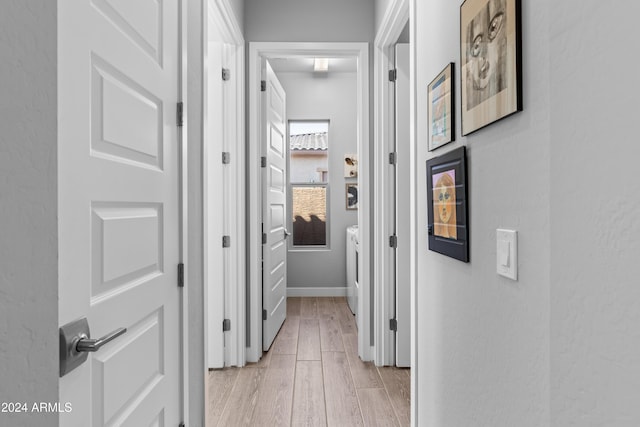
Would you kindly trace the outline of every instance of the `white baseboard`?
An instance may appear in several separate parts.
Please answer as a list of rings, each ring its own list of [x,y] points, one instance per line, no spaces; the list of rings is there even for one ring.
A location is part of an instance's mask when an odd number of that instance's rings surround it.
[[[347,296],[347,287],[287,287],[287,296],[292,297],[336,297]]]

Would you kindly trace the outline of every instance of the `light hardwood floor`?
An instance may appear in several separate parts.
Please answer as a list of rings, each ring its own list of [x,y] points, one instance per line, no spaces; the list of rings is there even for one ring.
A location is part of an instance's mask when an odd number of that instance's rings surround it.
[[[287,318],[270,349],[259,362],[240,368],[228,368],[209,371],[208,427],[221,426],[402,426],[410,426],[410,370],[390,367],[376,368],[371,362],[362,362],[357,355],[357,332],[354,318],[347,305],[345,298],[291,298],[287,299]]]

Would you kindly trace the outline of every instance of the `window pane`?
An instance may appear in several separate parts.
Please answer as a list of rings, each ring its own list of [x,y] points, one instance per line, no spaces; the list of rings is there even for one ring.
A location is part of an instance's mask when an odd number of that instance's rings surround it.
[[[326,187],[322,186],[292,186],[293,224],[293,242],[294,246],[309,246],[326,245]]]
[[[309,122],[293,121],[289,121],[290,137],[290,168],[289,170],[290,182],[295,183],[324,183],[328,182],[328,122],[324,121]]]

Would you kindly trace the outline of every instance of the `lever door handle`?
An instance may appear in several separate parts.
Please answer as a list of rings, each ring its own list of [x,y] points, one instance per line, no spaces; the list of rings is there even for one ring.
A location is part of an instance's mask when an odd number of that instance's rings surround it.
[[[88,357],[88,352],[93,352],[97,351],[103,346],[126,332],[127,328],[119,328],[112,332],[98,339],[90,339],[90,329],[86,318],[82,318],[66,324],[59,328],[60,357],[59,372],[60,377],[62,377],[84,363]]]
[[[90,339],[84,334],[80,335],[75,347],[77,352],[95,352],[99,350],[102,346],[106,344],[125,333],[128,330],[125,328],[119,328],[114,331],[98,339]]]

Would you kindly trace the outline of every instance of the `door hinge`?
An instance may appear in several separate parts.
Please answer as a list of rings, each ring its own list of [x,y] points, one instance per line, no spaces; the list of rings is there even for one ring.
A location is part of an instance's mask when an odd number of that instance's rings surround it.
[[[222,155],[222,163],[225,164],[230,164],[230,152],[223,152]]]
[[[391,82],[395,82],[397,79],[397,69],[391,69],[393,70],[389,70],[389,81]]]
[[[177,126],[182,128],[183,124],[184,117],[183,108],[183,102],[178,102],[177,105],[176,114]]]
[[[267,166],[267,158],[264,156],[262,156],[261,159],[261,167],[264,168]]]
[[[266,244],[267,242],[267,235],[268,234],[264,233],[262,235],[262,244]]]
[[[222,79],[223,81],[227,81],[230,80],[231,77],[230,70],[226,68],[222,68]]]
[[[230,319],[224,319],[223,322],[223,332],[230,331],[231,329],[231,323]]]
[[[267,310],[263,309],[262,315],[262,319],[265,320],[267,320]]]
[[[394,319],[390,319],[389,326],[391,331],[396,331],[397,333],[397,321],[394,317]]]
[[[178,278],[177,276],[178,282],[178,287],[184,287],[184,265],[183,263],[179,263],[178,266]]]
[[[390,153],[389,154],[389,164],[394,165],[397,163],[397,154],[396,152],[392,152]]]
[[[231,241],[230,236],[226,235],[225,234],[222,238],[222,246],[223,248],[227,248],[231,246]]]
[[[397,237],[395,234],[389,237],[389,246],[392,248],[397,248]]]
[[[260,86],[260,90],[263,92],[266,91],[266,82],[265,80],[261,80]]]

